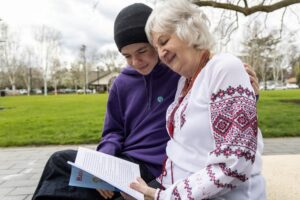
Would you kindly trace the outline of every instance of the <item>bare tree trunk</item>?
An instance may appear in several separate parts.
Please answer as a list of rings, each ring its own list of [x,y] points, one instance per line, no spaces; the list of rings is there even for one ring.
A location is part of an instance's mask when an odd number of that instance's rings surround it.
[[[16,88],[15,83],[16,83],[15,79],[15,77],[16,79],[15,74],[16,76],[15,71],[11,72],[13,73],[9,73],[9,80],[11,87],[11,89],[15,95],[16,91]]]
[[[16,88],[15,84],[12,84],[12,90],[15,94],[16,92]]]
[[[59,44],[61,37],[61,33],[52,28],[44,26],[42,26],[37,29],[36,28],[35,37],[36,41],[39,43],[40,47],[39,51],[40,55],[40,64],[42,65],[43,69],[44,92],[44,95],[47,96],[48,91],[47,87],[47,83],[48,79],[47,80],[48,75],[49,65],[49,60],[53,58],[54,54],[54,52],[59,45]]]
[[[45,76],[44,77],[43,79],[44,83],[44,96],[47,96],[48,92],[47,87],[47,80]]]
[[[86,45],[82,45],[80,49],[81,59],[82,64],[84,73],[84,84],[83,86],[84,90],[84,94],[87,94],[87,78],[88,74],[87,70],[86,57]]]

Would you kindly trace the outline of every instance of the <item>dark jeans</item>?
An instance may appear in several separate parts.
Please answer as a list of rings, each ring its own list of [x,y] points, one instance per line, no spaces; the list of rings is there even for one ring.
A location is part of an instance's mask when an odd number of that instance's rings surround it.
[[[35,192],[33,196],[32,200],[82,200],[103,200],[104,198],[94,189],[70,186],[68,185],[71,171],[71,166],[66,161],[70,161],[74,162],[78,151],[72,150],[65,150],[56,152],[50,157],[45,167]],[[141,177],[147,182],[151,182],[155,178],[148,170],[143,164],[132,158],[127,156],[120,156],[120,158],[139,164],[141,173]],[[114,199],[120,199],[120,193],[115,193]]]

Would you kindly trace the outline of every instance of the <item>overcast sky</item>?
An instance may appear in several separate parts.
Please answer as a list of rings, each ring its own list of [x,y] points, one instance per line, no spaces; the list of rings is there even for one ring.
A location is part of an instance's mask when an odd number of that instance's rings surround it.
[[[118,12],[124,7],[136,2],[143,2],[149,4],[149,3],[142,0],[61,0],[0,0],[0,18],[11,27],[11,29],[20,34],[24,43],[30,44],[32,41],[32,27],[42,25],[46,25],[54,28],[60,31],[62,35],[62,44],[67,50],[63,53],[72,54],[78,54],[79,48],[81,44],[85,44],[90,49],[96,49],[100,48],[104,49],[111,48],[115,48],[113,41],[113,22]],[[96,8],[93,7],[97,4]]]
[[[70,57],[78,55],[79,48],[81,44],[85,44],[90,49],[100,49],[115,48],[113,41],[113,22],[117,14],[123,7],[136,2],[142,2],[152,6],[147,0],[0,0],[0,18],[11,27],[14,31],[19,32],[24,42],[28,44],[32,43],[32,27],[42,25],[46,25],[54,28],[60,31],[63,37],[62,41],[63,47],[66,49],[63,54],[67,54]],[[300,30],[299,19],[292,15],[285,18],[285,24],[289,25],[292,30]],[[274,13],[267,18],[271,26],[278,26],[279,24],[281,10]],[[240,30],[238,34],[242,35],[242,30]],[[216,10],[212,11],[216,13],[220,11]],[[211,17],[212,21],[217,18]],[[295,12],[298,9],[294,8]],[[97,4],[96,8],[93,7]]]

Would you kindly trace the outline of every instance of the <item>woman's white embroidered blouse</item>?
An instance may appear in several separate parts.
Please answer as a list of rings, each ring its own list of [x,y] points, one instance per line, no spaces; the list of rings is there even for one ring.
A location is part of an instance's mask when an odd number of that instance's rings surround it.
[[[258,130],[257,123],[256,102],[255,95],[248,76],[240,60],[229,54],[218,54],[212,58],[198,75],[191,89],[181,103],[174,115],[174,134],[168,143],[166,151],[168,158],[165,165],[165,172],[159,178],[166,190],[157,190],[156,195],[156,199],[205,199],[219,197],[226,195],[232,199],[237,195],[237,199],[244,199],[239,192],[253,193],[249,179],[256,174],[259,174],[261,169],[261,157],[260,153],[262,144],[262,139]],[[169,106],[167,114],[167,122],[170,114],[176,105],[186,78],[182,77],[178,84],[177,94],[173,103]]]

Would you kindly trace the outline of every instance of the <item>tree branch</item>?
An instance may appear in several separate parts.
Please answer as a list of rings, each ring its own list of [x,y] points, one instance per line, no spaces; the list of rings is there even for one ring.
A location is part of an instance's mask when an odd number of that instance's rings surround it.
[[[300,24],[300,19],[298,15],[297,16],[297,12],[296,14],[295,12],[292,8],[288,9],[295,15],[299,24]]]
[[[281,19],[281,23],[280,34],[280,39],[282,37],[283,27],[284,17],[287,10],[287,7],[286,7],[282,15]]]
[[[231,39],[231,37],[234,31],[235,32],[239,27],[239,23],[238,12],[235,12],[235,17],[236,19],[228,26],[226,32],[225,30],[225,35],[228,35],[227,40],[226,42],[225,40],[225,45],[227,45]]]
[[[223,3],[207,0],[209,1],[198,0],[194,0],[194,3],[199,6],[202,7],[202,6],[206,6],[218,8],[235,11],[239,12],[245,15],[246,16],[250,15],[256,12],[264,12],[268,13],[294,4],[300,3],[300,0],[282,0],[276,3],[269,5],[258,5],[251,7],[244,7],[228,3]]]
[[[220,19],[223,19],[225,15],[225,14],[226,13],[224,9],[221,14]],[[217,27],[221,27],[221,23],[223,23],[223,20],[219,20],[218,23]]]
[[[265,15],[264,23],[264,27],[267,28],[267,24],[268,14]]]
[[[244,0],[244,4],[246,8],[248,8],[248,4],[247,0]]]
[[[260,4],[260,5],[264,5],[265,1],[266,0],[263,0]]]

